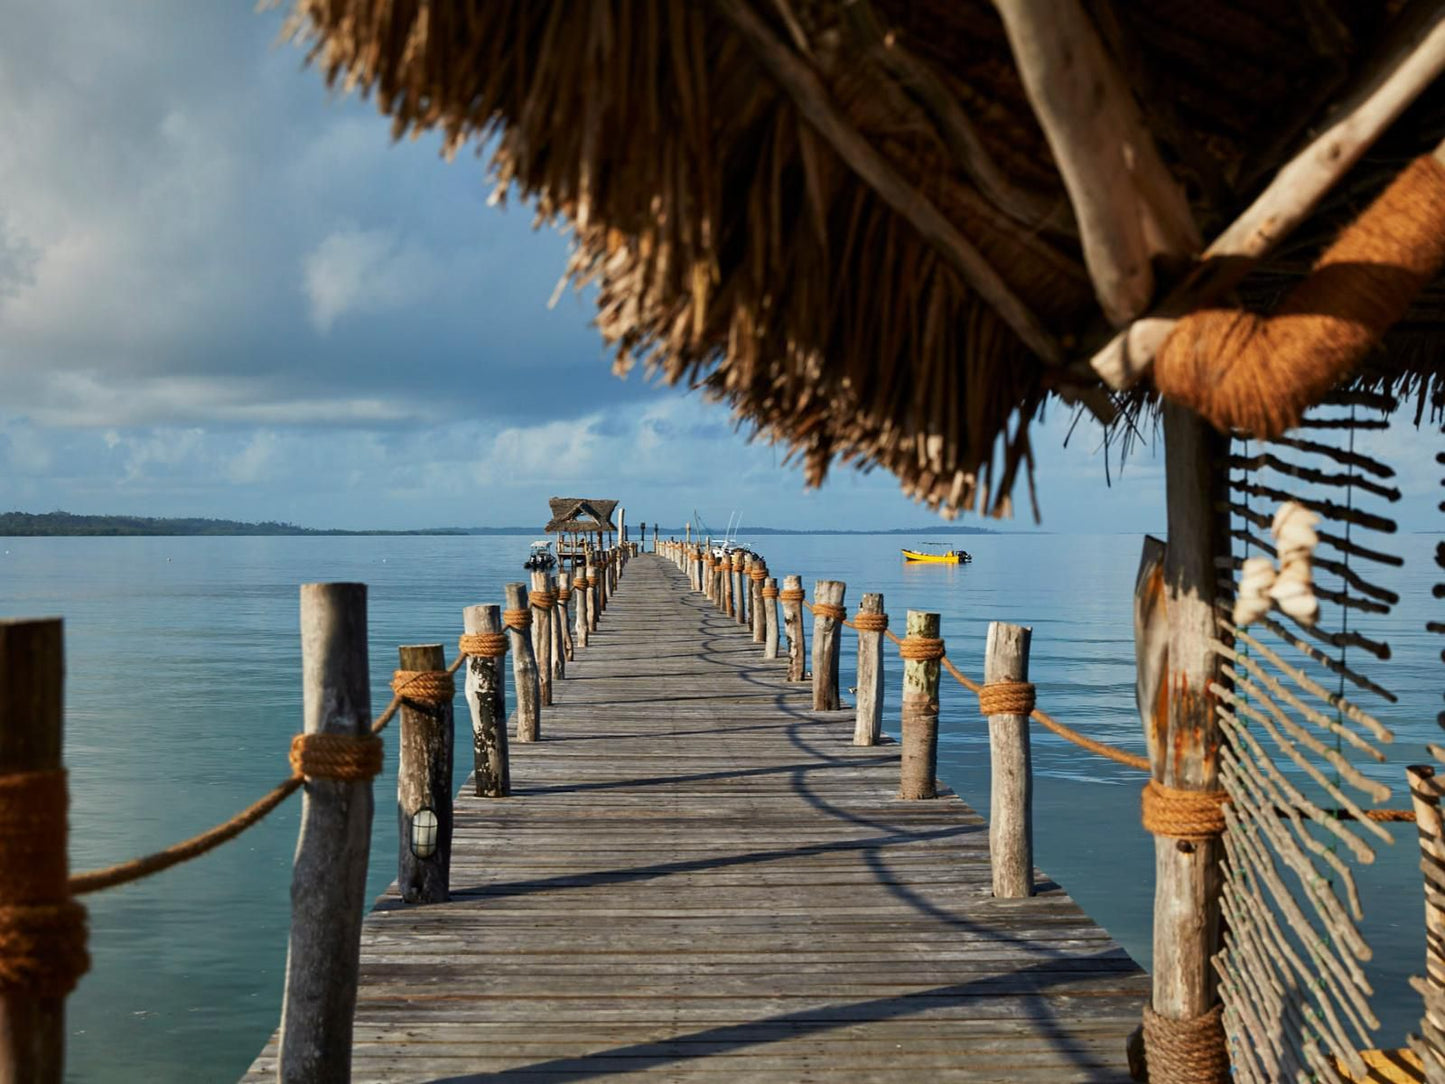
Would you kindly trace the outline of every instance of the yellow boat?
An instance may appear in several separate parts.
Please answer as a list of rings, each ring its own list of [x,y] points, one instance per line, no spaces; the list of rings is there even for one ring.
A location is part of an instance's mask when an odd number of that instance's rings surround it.
[[[970,563],[973,557],[964,550],[952,550],[930,553],[903,548],[901,552],[905,561],[931,563]]]

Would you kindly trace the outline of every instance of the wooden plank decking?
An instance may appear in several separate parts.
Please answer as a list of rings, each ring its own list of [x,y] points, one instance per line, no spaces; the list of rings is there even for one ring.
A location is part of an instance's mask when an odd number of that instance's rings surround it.
[[[486,801],[463,789],[457,808],[450,904],[414,908],[384,894],[364,924],[353,1079],[371,1081],[571,1081],[633,1076],[659,1080],[881,1081],[1126,1079],[1124,1045],[1148,989],[1143,971],[1059,888],[1041,876],[1033,899],[998,901],[991,897],[985,822],[955,795],[915,803],[898,801],[898,746],[853,747],[851,712],[812,713],[806,686],[786,683],[783,662],[767,662],[744,628],[716,613],[663,558],[633,559],[598,633],[557,685],[555,707],[544,710],[542,742],[512,745],[513,798]],[[245,1080],[274,1077],[274,1037]]]

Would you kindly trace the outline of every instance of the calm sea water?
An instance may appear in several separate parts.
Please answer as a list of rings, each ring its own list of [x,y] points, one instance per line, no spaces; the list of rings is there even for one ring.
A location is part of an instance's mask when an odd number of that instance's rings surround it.
[[[286,745],[301,723],[296,585],[314,580],[368,582],[373,701],[382,706],[398,644],[442,641],[451,653],[464,604],[500,601],[502,582],[519,579],[528,536],[513,537],[0,539],[0,615],[62,614],[67,621],[66,758],[72,775],[72,866],[86,869],[159,848],[230,815],[287,774]],[[76,1081],[234,1080],[277,1026],[287,933],[289,876],[299,805],[294,799],[246,835],[196,862],[133,886],[89,898],[93,967],[70,1002],[69,1076]],[[903,566],[896,536],[777,536],[758,540],[776,574],[846,580],[850,608],[864,590],[881,590],[897,625],[908,607],[940,611],[951,658],[978,676],[988,621],[1006,620],[1033,626],[1031,671],[1045,709],[1094,735],[1140,751],[1142,731],[1133,705],[1131,588],[1141,540],[1135,536],[993,535],[961,538],[977,559],[970,566]],[[1138,777],[1037,730],[1034,737],[1036,858],[1147,967],[1153,883],[1151,843],[1138,824]],[[1399,735],[1390,764],[1371,769],[1403,793],[1401,765],[1422,759],[1422,744],[1435,738],[1441,674],[1438,645],[1422,630],[1439,606],[1430,599],[1432,536],[1392,539],[1408,566],[1381,577],[1405,599],[1393,615],[1362,627],[1391,641],[1396,657],[1373,670],[1402,700],[1381,714]],[[1384,1045],[1397,1044],[1420,1014],[1404,977],[1421,969],[1423,906],[1412,826],[1404,825],[1361,876]],[[978,809],[988,809],[987,735],[973,700],[945,677],[940,757],[942,777]],[[395,874],[392,784],[380,779],[368,891],[379,894]],[[459,733],[456,787],[469,767],[469,735]],[[853,684],[850,634],[844,645],[844,684]],[[889,678],[889,718],[896,717],[896,665]]]

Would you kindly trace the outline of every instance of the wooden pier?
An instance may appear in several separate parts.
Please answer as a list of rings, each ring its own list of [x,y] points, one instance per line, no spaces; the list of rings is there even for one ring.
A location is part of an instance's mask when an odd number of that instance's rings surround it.
[[[394,886],[378,900],[363,928],[352,1072],[358,1081],[582,1080],[600,1078],[804,1081],[1126,1079],[1125,1038],[1138,1022],[1149,980],[1127,954],[1058,887],[1039,875],[1032,898],[994,899],[986,824],[949,790],[935,800],[899,801],[899,745],[854,746],[852,711],[811,711],[810,685],[787,681],[787,659],[767,660],[747,629],[715,610],[664,558],[634,557],[603,624],[557,684],[539,742],[511,745],[512,798],[477,798],[467,784],[456,801],[450,902],[423,906],[403,904]],[[244,1080],[275,1080],[274,1036]]]

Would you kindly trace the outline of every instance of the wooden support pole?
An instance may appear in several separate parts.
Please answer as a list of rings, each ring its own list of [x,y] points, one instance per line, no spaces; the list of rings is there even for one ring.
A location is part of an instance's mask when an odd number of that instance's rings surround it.
[[[730,556],[725,554],[720,560],[719,574],[720,586],[720,609],[726,616],[732,616],[733,612],[732,593],[732,581],[731,560]]]
[[[541,737],[541,709],[538,668],[528,629],[519,630],[509,627],[508,633],[513,663],[514,684],[517,701],[515,737],[518,742],[535,742]],[[504,586],[505,607],[509,610],[528,611],[527,586],[522,583],[509,583]]]
[[[548,572],[547,577],[548,590],[553,596],[553,605],[548,612],[548,625],[551,641],[551,666],[555,689],[555,682],[565,679],[566,669],[566,609],[560,598],[559,576]]]
[[[550,608],[533,604],[529,601],[532,621],[530,635],[537,666],[539,699],[541,706],[551,706],[553,702],[552,639]],[[529,596],[547,593],[550,578],[545,571],[534,571],[531,575],[531,589]]]
[[[1029,718],[1027,714],[996,714],[988,717],[991,758],[991,800],[989,830],[993,893],[996,898],[1025,898],[1034,895],[1032,811],[1032,779]],[[999,622],[992,622],[988,630],[984,671],[984,683],[1027,682],[1031,628]]]
[[[350,1081],[354,1015],[359,968],[359,950],[374,803],[372,780],[309,779],[304,787],[291,890],[292,909],[279,1040],[277,1079],[288,1084],[319,1081],[342,1083]],[[299,588],[304,733],[364,736],[371,726],[366,585],[355,583],[313,583]]]
[[[860,746],[875,746],[880,740],[884,682],[884,632],[859,629],[858,633],[856,715],[854,744]],[[880,593],[863,593],[860,603],[860,613],[880,615],[884,613],[884,596]]]
[[[775,594],[774,597],[764,599],[764,617],[766,625],[766,636],[764,654],[764,659],[777,659],[779,654],[779,625],[778,602]],[[778,591],[778,583],[775,577],[769,577],[763,581],[765,591],[774,592]]]
[[[585,570],[588,583],[587,594],[587,611],[589,632],[598,630],[601,600],[600,585],[598,580],[599,570],[590,551],[587,556]]]
[[[572,621],[571,610],[572,574],[565,569],[559,567],[557,582],[559,597],[557,605],[557,614],[563,654],[566,661],[572,661],[575,657],[574,641],[571,627]],[[565,677],[565,666],[563,672]]]
[[[1163,407],[1168,535],[1162,570],[1163,610],[1167,628],[1167,663],[1162,696],[1143,706],[1153,779],[1166,786],[1182,790],[1217,791],[1218,751],[1222,742],[1210,685],[1220,679],[1217,656],[1210,646],[1215,636],[1216,559],[1228,556],[1227,523],[1216,509],[1224,507],[1228,442],[1190,411],[1167,403]],[[1152,1008],[1166,1019],[1191,1020],[1209,1012],[1216,1000],[1216,982],[1211,960],[1221,947],[1220,903],[1222,842],[1218,839],[1196,843],[1155,835],[1156,887],[1154,915]],[[1157,1072],[1155,1084],[1169,1084]]]
[[[575,623],[574,649],[588,646],[591,624],[589,591],[586,586],[577,586],[574,580],[572,600],[576,610]],[[586,583],[586,570],[585,563],[580,563],[573,567],[577,577]]]
[[[1424,1013],[1421,1039],[1410,1041],[1422,1058],[1426,1080],[1432,1084],[1445,1079],[1445,892],[1439,885],[1445,866],[1445,830],[1440,807],[1442,787],[1435,768],[1429,765],[1411,765],[1406,770],[1416,821],[1424,883],[1425,911],[1425,940]]]
[[[841,706],[839,681],[841,637],[841,624],[839,618],[822,613],[816,608],[826,606],[843,607],[846,586],[842,581],[818,580],[815,584],[814,598],[813,689],[812,705],[814,710],[838,710]]]
[[[750,587],[750,605],[749,610],[754,643],[766,643],[766,620],[762,596],[763,581],[766,577],[766,567],[761,558],[753,558],[750,562],[748,572]]]
[[[510,782],[505,687],[503,656],[474,656],[469,657],[465,670],[465,698],[471,714],[474,750],[474,786],[476,797],[507,797],[510,793]],[[500,633],[504,631],[499,607],[495,605],[473,605],[463,610],[464,631],[469,634]]]
[[[901,775],[900,798],[907,800],[936,798],[937,750],[940,672],[940,661],[904,659],[901,711]],[[939,614],[908,610],[906,620],[906,635],[933,639],[939,637],[940,619]]]
[[[806,648],[803,629],[803,608],[799,599],[782,599],[782,606],[789,653],[788,681],[800,682],[806,679]],[[795,574],[784,577],[783,593],[801,592],[801,578]]]
[[[404,695],[400,713],[400,747],[397,790],[399,836],[398,889],[407,903],[440,903],[449,900],[449,871],[453,816],[452,803],[452,774],[454,727],[452,704],[409,700]],[[416,671],[441,671],[446,665],[442,644],[406,645],[399,648],[400,669]]]
[[[55,619],[0,620],[0,784],[29,773],[59,771],[63,766],[63,621]],[[10,1084],[60,1084],[64,1076],[65,1032],[65,997],[19,988],[0,990],[0,1080]],[[63,819],[45,842],[59,851],[42,876],[31,870],[28,878],[15,869],[0,869],[0,907],[60,905],[68,901],[68,828]],[[32,861],[22,839],[6,844],[6,863]]]
[[[734,617],[740,624],[749,625],[750,621],[748,614],[749,586],[746,570],[746,555],[739,552],[734,555],[732,563],[734,587]]]

